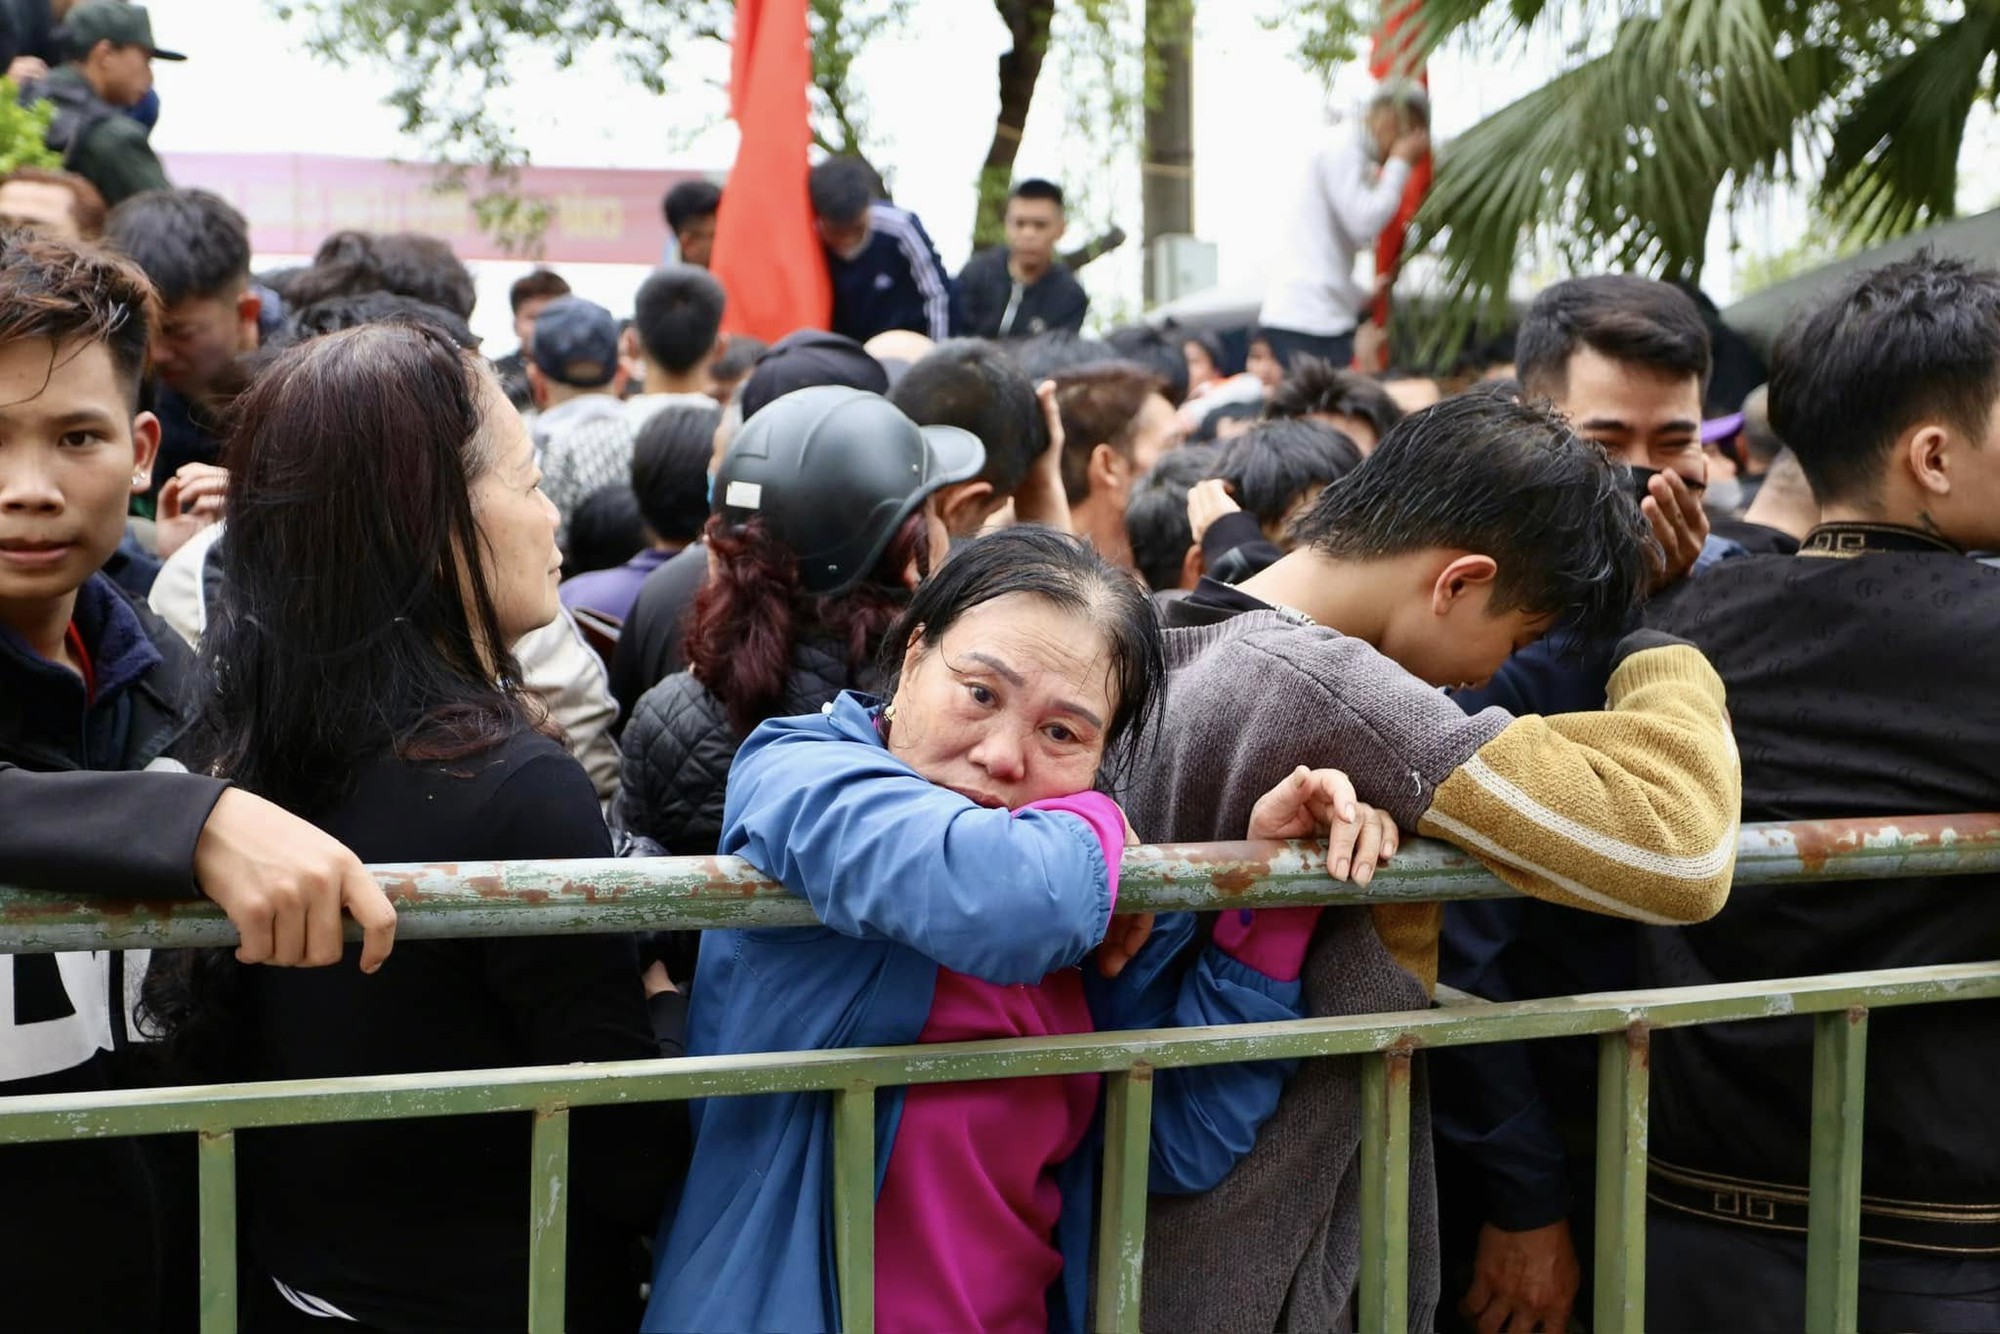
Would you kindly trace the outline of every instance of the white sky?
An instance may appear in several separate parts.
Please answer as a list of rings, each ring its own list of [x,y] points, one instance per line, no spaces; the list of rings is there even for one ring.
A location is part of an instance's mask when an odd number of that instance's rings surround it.
[[[331,69],[304,52],[299,29],[278,21],[269,0],[154,0],[156,39],[191,56],[185,65],[155,64],[164,110],[153,140],[162,151],[300,152],[386,158],[416,154],[380,100],[390,81],[377,69]],[[1223,286],[1259,284],[1295,167],[1301,128],[1321,123],[1325,101],[1318,84],[1291,59],[1288,39],[1257,22],[1279,0],[1205,0],[1198,11],[1195,76],[1195,205],[1197,234],[1217,244]],[[1004,29],[986,0],[917,0],[906,35],[869,48],[857,69],[870,98],[871,145],[902,203],[918,211],[954,271],[968,251],[976,177],[996,114],[993,62],[1008,43]],[[734,150],[735,129],[722,119],[726,53],[712,44],[677,58],[669,95],[657,100],[623,79],[608,51],[564,72],[526,57],[501,108],[540,165],[726,170]],[[1054,177],[1084,196],[1081,212],[1117,220],[1136,240],[1086,273],[1100,311],[1139,308],[1137,154],[1107,178],[1100,151],[1069,133],[1060,71],[1054,60],[1044,69],[1016,172]],[[1557,52],[1545,49],[1479,63],[1449,53],[1432,63],[1436,132],[1445,139],[1531,88],[1557,66]],[[2000,140],[1990,111],[1981,111],[1966,136],[1961,203],[1968,213],[2000,201]],[[1805,217],[1796,199],[1780,198],[1740,213],[1735,232],[1747,255],[1782,250],[1796,239]],[[482,298],[473,324],[498,353],[512,346],[504,289],[527,265],[487,261],[474,264]],[[563,271],[581,293],[623,313],[643,268],[565,265]],[[1718,220],[1704,285],[1724,304],[1735,294],[1728,227]],[[1338,85],[1351,99],[1367,84],[1361,75]]]

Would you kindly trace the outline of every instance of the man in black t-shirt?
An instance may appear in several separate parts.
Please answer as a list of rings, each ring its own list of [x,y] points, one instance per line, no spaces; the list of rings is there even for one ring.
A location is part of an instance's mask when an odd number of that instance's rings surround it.
[[[1797,556],[1759,555],[1722,563],[1703,577],[1700,596],[1654,606],[1647,624],[1697,644],[1724,679],[1743,765],[1745,822],[1956,814],[2000,809],[2000,701],[1991,652],[2000,621],[2000,574],[1964,554],[2000,545],[2000,273],[1926,255],[1858,276],[1828,304],[1797,319],[1776,347],[1770,393],[1772,424],[1795,451],[1823,511]],[[1661,1031],[1654,1036],[1647,1326],[1661,1330],[1803,1328],[1812,1041],[1810,1021],[1799,1018]],[[1991,1133],[2000,1012],[1990,1001],[1875,1011],[1868,1040],[1859,1320],[1861,1328],[2000,1329],[2000,1144]],[[1839,886],[1739,887],[1711,923],[1644,933],[1641,985],[1666,987],[1992,959],[2000,945],[2000,876]]]

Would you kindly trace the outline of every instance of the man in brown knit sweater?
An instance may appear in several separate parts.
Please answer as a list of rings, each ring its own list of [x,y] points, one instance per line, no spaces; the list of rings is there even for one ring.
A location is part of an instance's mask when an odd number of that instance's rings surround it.
[[[1405,419],[1361,468],[1324,493],[1298,529],[1296,551],[1235,588],[1207,581],[1167,610],[1168,714],[1157,750],[1136,763],[1125,809],[1148,838],[1201,841],[1244,827],[1253,800],[1297,764],[1338,767],[1349,773],[1361,798],[1390,812],[1402,827],[1458,844],[1523,892],[1558,903],[1654,923],[1700,922],[1722,907],[1733,867],[1741,780],[1719,680],[1697,650],[1662,636],[1628,638],[1610,680],[1606,711],[1546,718],[1464,714],[1435,687],[1479,683],[1559,618],[1589,633],[1623,625],[1649,576],[1651,549],[1623,471],[1554,416],[1492,392],[1474,392]],[[1146,1268],[1146,1324],[1153,1329],[1263,1330],[1343,1327],[1358,1262],[1354,1160],[1359,1124],[1351,1065],[1322,1060],[1306,1064],[1250,1154],[1213,1193],[1189,1199],[1154,1198]],[[1423,985],[1407,989],[1414,1004],[1435,981],[1438,906],[1379,906],[1369,913],[1386,954]],[[1411,1130],[1420,1206],[1412,1215],[1412,1321],[1428,1322],[1437,1295],[1426,1117],[1419,1106]],[[1378,973],[1317,969],[1309,956],[1304,975],[1311,1014],[1354,1012],[1357,990],[1376,998],[1393,990]],[[1351,916],[1329,911],[1320,931],[1329,940]]]

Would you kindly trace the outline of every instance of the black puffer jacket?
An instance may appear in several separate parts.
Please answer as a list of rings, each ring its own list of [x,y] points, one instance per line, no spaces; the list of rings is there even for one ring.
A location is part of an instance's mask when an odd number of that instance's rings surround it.
[[[734,755],[744,739],[731,725],[724,705],[689,672],[684,670],[661,681],[641,697],[624,732],[620,790],[613,816],[622,831],[656,842],[673,855],[713,855],[719,841],[728,775]],[[841,648],[823,639],[794,646],[791,669],[776,717],[814,713],[845,689],[872,689],[874,672],[852,673]]]

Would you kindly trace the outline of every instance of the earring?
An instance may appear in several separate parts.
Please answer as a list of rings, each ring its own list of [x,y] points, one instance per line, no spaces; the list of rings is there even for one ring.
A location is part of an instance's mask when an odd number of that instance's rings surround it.
[[[896,716],[896,705],[892,702],[885,706],[882,712],[882,718],[886,721],[893,722]]]

